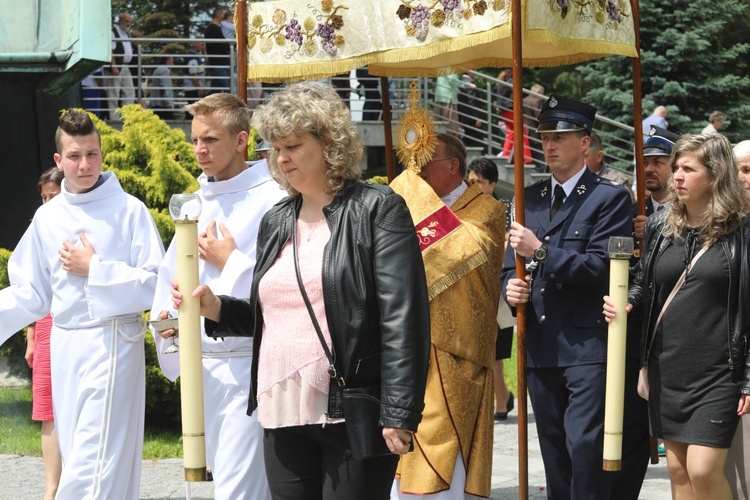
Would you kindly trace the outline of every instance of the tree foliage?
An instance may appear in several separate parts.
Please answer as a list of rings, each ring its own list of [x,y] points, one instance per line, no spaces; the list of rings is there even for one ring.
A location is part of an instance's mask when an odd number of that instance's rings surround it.
[[[665,105],[669,112],[668,118],[670,129],[684,133],[698,133],[707,123],[707,117],[714,110],[723,110],[727,115],[728,121],[722,131],[734,141],[750,138],[750,49],[747,35],[750,25],[746,12],[750,6],[750,0],[645,0],[640,3],[643,108],[645,117],[658,105]],[[617,120],[632,124],[632,71],[630,59],[622,57],[608,57],[579,67],[590,89],[585,98],[599,108],[599,113]]]
[[[129,12],[134,18],[133,28],[142,32],[144,37],[173,38],[185,38],[201,36],[206,25],[210,20],[213,9],[218,6],[229,7],[230,1],[220,2],[213,0],[112,0],[112,7],[113,23],[120,13]]]

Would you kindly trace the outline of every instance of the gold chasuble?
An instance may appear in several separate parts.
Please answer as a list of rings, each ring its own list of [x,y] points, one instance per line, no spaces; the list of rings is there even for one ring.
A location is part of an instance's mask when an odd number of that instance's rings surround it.
[[[414,451],[401,457],[397,473],[402,492],[414,494],[435,493],[449,489],[460,450],[466,472],[466,493],[487,498],[490,494],[494,421],[493,416],[493,370],[497,329],[496,315],[499,296],[499,276],[502,265],[504,248],[504,206],[472,184],[450,208],[445,205],[429,185],[408,169],[391,182],[391,187],[406,200],[415,224],[425,265],[430,302],[431,330],[431,350],[423,418],[414,437]]]

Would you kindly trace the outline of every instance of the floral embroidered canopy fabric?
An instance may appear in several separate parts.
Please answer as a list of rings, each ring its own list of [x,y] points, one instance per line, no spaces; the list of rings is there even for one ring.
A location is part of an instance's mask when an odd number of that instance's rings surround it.
[[[385,76],[431,76],[481,67],[502,67],[512,65],[510,13],[510,0],[282,0],[273,2],[248,2],[248,80],[268,82],[329,77],[369,64],[371,74]],[[524,0],[523,61],[525,66],[548,66],[574,63],[611,55],[636,56],[632,15],[629,0]]]

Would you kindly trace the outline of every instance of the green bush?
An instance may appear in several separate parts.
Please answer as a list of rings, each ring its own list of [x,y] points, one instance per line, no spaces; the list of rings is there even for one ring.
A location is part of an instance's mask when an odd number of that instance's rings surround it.
[[[9,286],[9,281],[7,267],[8,259],[10,258],[11,252],[5,249],[0,249],[0,289],[4,288]]]
[[[367,179],[370,181],[374,183],[385,185],[388,185],[388,180],[386,176],[374,176]]]
[[[24,357],[26,350],[26,344],[25,335],[18,332],[0,346],[0,356],[7,356],[10,372],[13,376],[23,376],[30,377],[30,370]],[[0,289],[6,288],[9,284],[7,265],[12,252],[8,250],[0,248]]]
[[[247,152],[247,156],[248,160],[255,161],[253,160],[258,160],[258,156],[254,149],[258,146],[258,140],[259,134],[255,128],[251,127],[250,133],[248,141]]]

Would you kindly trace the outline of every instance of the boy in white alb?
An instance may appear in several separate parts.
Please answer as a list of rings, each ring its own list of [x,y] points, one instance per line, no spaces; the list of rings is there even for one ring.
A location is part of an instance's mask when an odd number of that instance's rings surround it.
[[[250,124],[250,114],[244,103],[234,95],[216,93],[186,107],[193,117],[191,135],[195,154],[204,173],[198,178],[202,208],[198,223],[200,264],[200,283],[205,283],[218,293],[239,297],[249,297],[256,256],[256,240],[261,217],[286,194],[271,177],[265,160],[249,164],[244,161],[243,154],[247,147]],[[262,452],[262,430],[255,415],[247,416],[247,410],[250,393],[252,338],[229,338],[214,341],[203,334],[202,338],[205,427],[207,458],[212,470],[216,498],[228,500],[270,500]],[[176,277],[175,247],[173,241],[159,269],[159,279],[152,309],[152,319],[162,319],[178,313],[172,308],[170,280]],[[179,355],[162,353],[170,344],[169,337],[175,331],[154,332],[160,364],[166,377],[174,381],[179,375]]]
[[[57,499],[115,499],[134,500],[138,498],[142,455],[145,394],[144,324],[139,314],[150,307],[157,279],[156,273],[163,254],[161,239],[147,208],[136,198],[125,193],[113,172],[101,172],[102,156],[98,131],[87,114],[70,109],[61,118],[55,137],[57,152],[54,156],[56,164],[65,174],[61,194],[38,209],[29,227],[16,248],[8,264],[10,286],[0,292],[0,343],[21,328],[51,312],[53,323],[51,335],[51,371],[54,413],[63,465]]]

